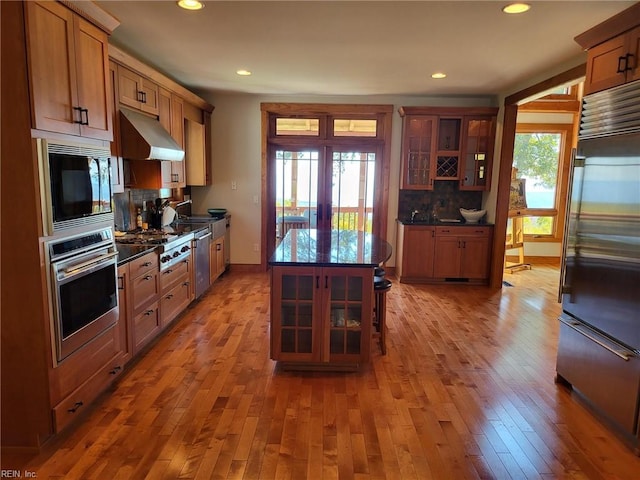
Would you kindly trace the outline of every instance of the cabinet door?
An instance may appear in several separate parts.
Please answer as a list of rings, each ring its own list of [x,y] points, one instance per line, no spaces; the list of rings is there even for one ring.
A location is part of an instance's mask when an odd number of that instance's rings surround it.
[[[205,134],[204,125],[186,118],[185,123],[185,152],[186,172],[186,181],[187,185],[198,186],[203,186],[207,184],[206,167],[205,142]]]
[[[435,178],[439,180],[454,180],[458,179],[458,175],[460,158],[460,146],[461,136],[462,118],[454,117],[441,117],[438,119],[437,140],[437,148],[435,166]]]
[[[271,358],[280,361],[321,362],[322,328],[322,320],[320,316],[321,301],[318,295],[319,291],[320,270],[312,267],[272,267],[271,342]]]
[[[488,278],[490,242],[489,236],[468,236],[459,238],[462,243],[462,256],[460,265],[460,278],[479,279]]]
[[[119,64],[118,71],[118,85],[119,103],[138,109],[141,109],[141,101],[142,97],[141,92],[141,76],[125,67]]]
[[[129,273],[129,265],[128,263],[118,267],[118,293],[119,315],[119,320],[121,340],[121,347],[123,351],[123,355],[122,360],[124,365],[128,362],[132,355],[132,340],[131,331],[129,306],[130,308],[129,287],[130,276]]]
[[[409,189],[432,190],[434,185],[436,146],[437,117],[424,115],[406,115],[403,120],[402,162],[401,189]]]
[[[471,117],[464,117],[462,150],[459,175],[460,183],[459,190],[488,190],[490,187],[490,178],[495,138],[495,133],[496,121],[495,117],[487,117],[483,116]]]
[[[640,79],[640,25],[627,34],[627,55],[630,55],[628,61],[627,82],[629,82]]]
[[[437,236],[435,240],[434,278],[460,278],[461,245],[458,236],[445,236],[439,237]]]
[[[159,86],[150,80],[143,77],[137,73],[121,65],[118,68],[119,83],[118,81],[119,97],[120,103],[145,112],[155,115],[159,115]]]
[[[76,67],[79,105],[83,110],[82,114],[81,135],[83,136],[105,140],[112,140],[112,117],[109,92],[109,64],[107,35],[102,31],[80,17],[74,17],[77,25],[75,38],[76,50]]]
[[[435,242],[434,233],[435,231],[433,227],[420,227],[404,226],[404,239],[402,265],[402,276],[409,278],[429,278],[433,277],[434,269],[434,248]]]
[[[587,69],[584,87],[584,94],[592,93],[623,84],[626,79],[626,73],[622,66],[624,58],[628,52],[627,51],[626,36],[621,35],[594,47],[588,51]]]
[[[323,352],[322,359],[326,362],[352,362],[357,363],[369,361],[370,352],[370,342],[372,321],[373,273],[372,268],[335,268],[323,268],[320,280],[320,289],[324,287],[323,302],[323,322],[325,330],[323,334]]]
[[[32,124],[34,128],[67,134],[80,135],[80,112],[73,107],[80,108],[77,92],[77,81],[75,61],[75,47],[73,38],[74,14],[64,6],[56,2],[25,2],[26,14],[30,88],[32,96]]]

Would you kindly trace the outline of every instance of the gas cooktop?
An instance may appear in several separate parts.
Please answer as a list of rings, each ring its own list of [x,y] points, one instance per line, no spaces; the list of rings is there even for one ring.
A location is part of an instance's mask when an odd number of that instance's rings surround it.
[[[179,238],[179,234],[175,232],[169,232],[161,230],[143,230],[145,231],[121,232],[116,233],[115,238],[116,242],[126,244],[162,244],[169,243]]]

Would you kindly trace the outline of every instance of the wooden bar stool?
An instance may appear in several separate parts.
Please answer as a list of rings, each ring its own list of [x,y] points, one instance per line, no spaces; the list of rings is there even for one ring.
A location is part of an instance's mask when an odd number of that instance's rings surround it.
[[[379,336],[379,341],[382,354],[386,355],[386,294],[390,289],[392,285],[392,282],[380,276],[374,276],[374,290],[375,300],[373,324]]]

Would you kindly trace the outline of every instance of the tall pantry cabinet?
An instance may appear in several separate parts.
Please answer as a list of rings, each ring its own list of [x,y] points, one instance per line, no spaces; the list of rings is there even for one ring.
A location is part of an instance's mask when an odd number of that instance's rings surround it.
[[[116,20],[91,2],[73,3],[73,10],[58,2],[13,2],[1,2],[2,80],[2,102],[2,131],[5,141],[1,145],[2,171],[0,192],[2,204],[11,207],[11,215],[1,215],[2,244],[0,265],[3,283],[1,295],[1,413],[2,447],[34,452],[74,416],[74,392],[93,398],[118,376],[109,372],[117,368],[121,353],[118,325],[101,337],[95,350],[80,349],[55,368],[53,358],[46,279],[49,273],[44,260],[44,241],[40,199],[39,176],[34,137],[50,137],[106,146],[112,137],[112,124],[109,100],[107,36],[119,24]]]

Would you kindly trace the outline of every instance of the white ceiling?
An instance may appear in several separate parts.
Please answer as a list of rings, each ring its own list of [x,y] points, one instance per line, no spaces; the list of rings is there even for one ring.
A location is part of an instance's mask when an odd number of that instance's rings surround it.
[[[632,1],[530,1],[533,9],[522,15],[504,15],[500,9],[507,1],[271,1],[205,1],[206,7],[198,12],[183,11],[172,1],[102,1],[96,2],[122,22],[110,38],[112,43],[196,92],[239,92],[259,94],[322,95],[486,95],[504,93],[542,72],[569,63],[587,60],[573,37],[636,3]],[[449,76],[442,81],[429,78],[434,71],[445,71]],[[254,72],[251,77],[240,77],[235,73],[240,68]]]

